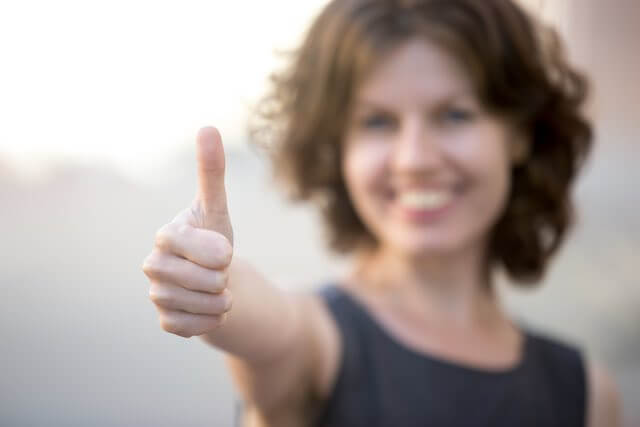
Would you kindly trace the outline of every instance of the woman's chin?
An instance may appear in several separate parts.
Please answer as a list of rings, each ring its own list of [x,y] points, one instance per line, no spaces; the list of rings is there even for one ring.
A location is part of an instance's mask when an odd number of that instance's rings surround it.
[[[459,252],[465,246],[458,243],[454,240],[450,238],[443,238],[439,239],[429,238],[417,238],[420,236],[414,236],[395,242],[395,250],[400,253],[405,257],[416,260],[434,258],[444,258],[452,256]]]

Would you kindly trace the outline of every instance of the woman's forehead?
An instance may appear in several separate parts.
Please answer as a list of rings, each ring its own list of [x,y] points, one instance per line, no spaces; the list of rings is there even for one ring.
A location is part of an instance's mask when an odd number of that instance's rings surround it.
[[[362,81],[355,93],[355,103],[360,104],[412,103],[474,96],[474,88],[470,76],[451,53],[435,43],[417,37],[398,46],[378,61]]]

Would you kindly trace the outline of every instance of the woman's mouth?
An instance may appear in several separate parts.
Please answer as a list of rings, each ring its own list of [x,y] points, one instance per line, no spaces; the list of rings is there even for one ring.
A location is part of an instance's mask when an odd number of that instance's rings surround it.
[[[454,192],[450,189],[412,189],[399,192],[395,201],[397,206],[399,215],[404,219],[413,222],[423,223],[437,220],[449,211],[455,198]]]

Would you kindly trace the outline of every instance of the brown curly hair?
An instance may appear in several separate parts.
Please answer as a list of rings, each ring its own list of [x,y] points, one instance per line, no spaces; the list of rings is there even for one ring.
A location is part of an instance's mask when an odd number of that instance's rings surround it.
[[[587,79],[567,62],[560,39],[555,31],[538,22],[511,0],[332,0],[315,20],[300,48],[294,52],[287,68],[272,75],[272,89],[258,104],[250,129],[251,141],[269,149],[276,179],[287,186],[293,200],[311,200],[319,204],[328,227],[330,247],[343,253],[375,244],[375,240],[356,214],[348,195],[341,171],[342,143],[356,89],[386,54],[413,37],[425,37],[443,47],[463,65],[471,78],[479,100],[487,110],[505,118],[528,136],[530,143],[526,159],[512,167],[511,190],[506,207],[491,233],[487,267],[502,265],[512,279],[524,283],[536,282],[541,278],[551,256],[559,247],[574,219],[571,186],[592,145],[592,127],[581,111],[588,90]]]

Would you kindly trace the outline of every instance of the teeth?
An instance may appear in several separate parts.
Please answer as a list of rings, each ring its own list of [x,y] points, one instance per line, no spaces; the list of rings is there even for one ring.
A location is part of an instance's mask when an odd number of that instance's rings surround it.
[[[410,208],[417,209],[436,209],[441,207],[448,203],[451,197],[450,192],[438,191],[408,191],[400,194],[399,201],[402,204]]]

